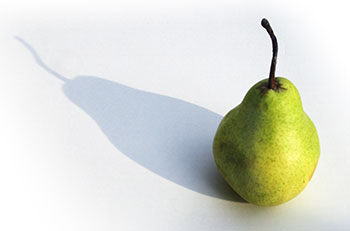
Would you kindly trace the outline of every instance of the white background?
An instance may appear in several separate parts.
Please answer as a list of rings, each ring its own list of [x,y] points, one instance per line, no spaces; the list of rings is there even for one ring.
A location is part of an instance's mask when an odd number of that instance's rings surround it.
[[[0,137],[0,230],[203,230],[350,230],[350,167],[349,131],[350,71],[349,65],[350,41],[349,25],[350,17],[347,1],[225,1],[219,0],[133,1],[25,1],[16,0],[0,2]],[[317,127],[321,144],[321,155],[318,167],[309,185],[298,197],[281,206],[266,208],[240,202],[218,175],[211,154],[211,143],[217,126],[224,114],[239,103],[252,85],[268,75],[271,53],[271,41],[260,23],[262,17],[268,18],[278,38],[280,48],[276,75],[287,77],[297,86],[302,97],[304,108]]]

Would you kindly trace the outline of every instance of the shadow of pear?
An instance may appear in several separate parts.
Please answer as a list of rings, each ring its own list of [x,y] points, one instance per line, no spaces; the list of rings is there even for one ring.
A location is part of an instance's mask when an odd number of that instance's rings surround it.
[[[204,108],[175,98],[139,90],[111,81],[97,77],[89,76],[79,76],[71,80],[60,75],[45,65],[33,49],[24,40],[16,38],[29,49],[39,65],[54,76],[64,82],[63,91],[67,98],[84,111],[93,119],[112,144],[122,153],[140,165],[172,182],[199,193],[212,197],[239,202],[245,202],[226,183],[216,168],[212,152],[212,143],[217,128],[222,118],[220,115]]]

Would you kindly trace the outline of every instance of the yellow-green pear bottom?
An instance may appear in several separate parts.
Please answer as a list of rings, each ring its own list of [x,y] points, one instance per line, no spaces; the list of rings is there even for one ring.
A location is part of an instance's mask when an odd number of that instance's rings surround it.
[[[230,111],[221,122],[216,133],[213,145],[213,151],[216,164],[220,172],[231,187],[243,198],[253,204],[264,206],[275,206],[288,201],[297,196],[305,187],[314,173],[320,154],[320,147],[317,132],[313,123],[303,110],[299,93],[293,84],[286,78],[276,77],[277,89],[273,90],[267,88],[268,79],[263,80],[254,85],[248,92],[240,105]]]

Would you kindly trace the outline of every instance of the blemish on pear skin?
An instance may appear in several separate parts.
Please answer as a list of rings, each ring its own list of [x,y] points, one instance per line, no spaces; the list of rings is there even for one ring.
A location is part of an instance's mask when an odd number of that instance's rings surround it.
[[[278,79],[276,79],[275,82],[275,87],[273,89],[269,88],[268,83],[269,82],[265,82],[263,83],[259,86],[256,88],[259,89],[261,91],[262,95],[266,95],[269,90],[273,90],[278,93],[288,89],[284,88]]]

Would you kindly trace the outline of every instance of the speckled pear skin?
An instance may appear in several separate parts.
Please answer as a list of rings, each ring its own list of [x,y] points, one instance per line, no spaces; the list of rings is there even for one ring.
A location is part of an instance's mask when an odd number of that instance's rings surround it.
[[[213,151],[216,164],[220,172],[228,183],[242,198],[253,204],[264,206],[275,206],[288,201],[297,196],[305,187],[311,178],[317,165],[320,153],[320,147],[317,132],[313,123],[303,110],[300,96],[295,86],[287,79],[279,77],[275,79],[280,88],[276,90],[266,89],[268,79],[264,79],[253,86],[245,96],[242,103],[228,113],[221,122],[214,137]]]

